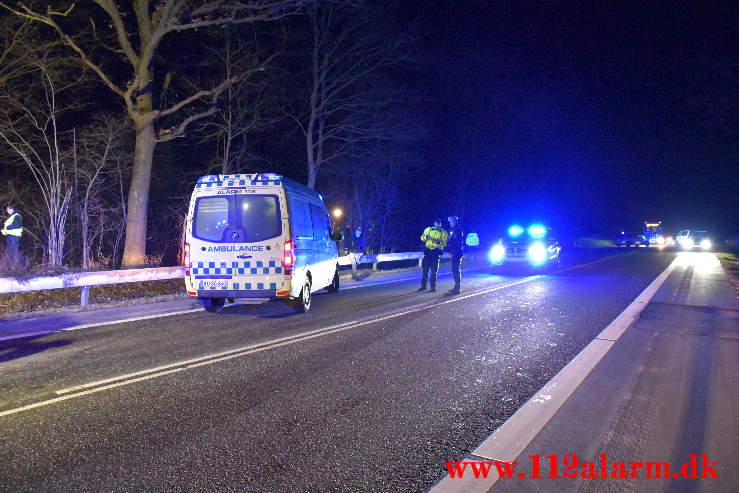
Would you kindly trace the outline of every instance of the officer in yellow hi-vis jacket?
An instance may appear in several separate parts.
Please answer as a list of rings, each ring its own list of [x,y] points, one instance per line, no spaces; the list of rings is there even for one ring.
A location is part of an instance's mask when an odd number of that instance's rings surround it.
[[[6,251],[6,255],[14,259],[19,258],[19,243],[23,232],[22,223],[22,218],[19,212],[16,211],[14,205],[7,205],[6,210],[9,217],[5,220],[1,231],[2,235],[6,237],[7,241]]]
[[[427,286],[427,280],[430,284],[430,292],[436,292],[436,282],[439,265],[439,259],[442,254],[448,238],[447,232],[443,229],[441,220],[436,220],[433,227],[427,227],[422,234],[421,239],[424,243],[424,255],[422,263],[423,272],[421,282],[421,286],[417,291],[425,291]],[[429,280],[429,271],[431,271],[431,275]]]

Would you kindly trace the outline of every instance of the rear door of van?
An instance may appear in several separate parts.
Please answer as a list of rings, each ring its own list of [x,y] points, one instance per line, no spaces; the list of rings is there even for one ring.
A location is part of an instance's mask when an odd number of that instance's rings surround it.
[[[193,207],[191,237],[192,284],[199,291],[250,291],[254,293],[240,293],[247,296],[269,295],[280,287],[285,279],[282,270],[282,252],[283,236],[286,224],[283,220],[284,196],[280,188],[259,187],[243,189],[221,189],[216,194],[196,197]]]

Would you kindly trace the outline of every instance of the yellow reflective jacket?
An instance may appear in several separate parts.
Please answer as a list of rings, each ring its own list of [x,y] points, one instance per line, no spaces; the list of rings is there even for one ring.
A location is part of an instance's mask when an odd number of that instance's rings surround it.
[[[424,231],[421,237],[421,241],[425,242],[425,247],[429,249],[436,249],[443,250],[447,242],[448,236],[447,232],[443,228],[427,227]]]
[[[3,229],[1,231],[2,235],[6,236],[8,235],[21,237],[23,230],[21,220],[21,215],[17,212],[15,212],[9,216],[4,223]]]

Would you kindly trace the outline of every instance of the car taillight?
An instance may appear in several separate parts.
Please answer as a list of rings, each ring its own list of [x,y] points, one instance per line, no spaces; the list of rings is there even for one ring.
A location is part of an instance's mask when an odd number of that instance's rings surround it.
[[[183,265],[187,267],[189,267],[190,263],[190,247],[189,243],[185,243],[184,245],[183,254]]]
[[[286,275],[292,274],[293,269],[295,262],[294,250],[294,246],[292,241],[289,240],[284,242],[283,257],[282,266]]]

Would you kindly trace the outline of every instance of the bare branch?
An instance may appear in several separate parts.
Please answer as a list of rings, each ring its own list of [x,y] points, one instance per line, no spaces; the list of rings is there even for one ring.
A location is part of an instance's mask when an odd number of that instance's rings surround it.
[[[65,12],[54,12],[49,8],[46,15],[38,14],[27,7],[21,4],[22,11],[17,10],[10,7],[3,2],[0,2],[0,6],[20,17],[43,23],[53,28],[59,35],[64,43],[71,48],[78,54],[85,64],[93,70],[110,89],[121,97],[125,97],[125,92],[112,81],[99,65],[94,63],[83,49],[69,36],[63,31],[56,21],[53,20],[52,15],[62,16],[66,16],[74,9],[74,3]]]
[[[239,79],[231,78],[223,81],[216,87],[210,90],[202,90],[182,100],[176,104],[164,110],[159,111],[156,113],[157,117],[165,116],[176,112],[185,106],[205,97],[212,96],[217,96],[225,90],[229,83],[232,83]]]
[[[119,10],[112,0],[92,0],[98,5],[107,13],[113,23],[119,44],[122,50],[126,55],[132,65],[136,66],[139,61],[139,57],[134,51],[129,39],[122,19]]]

